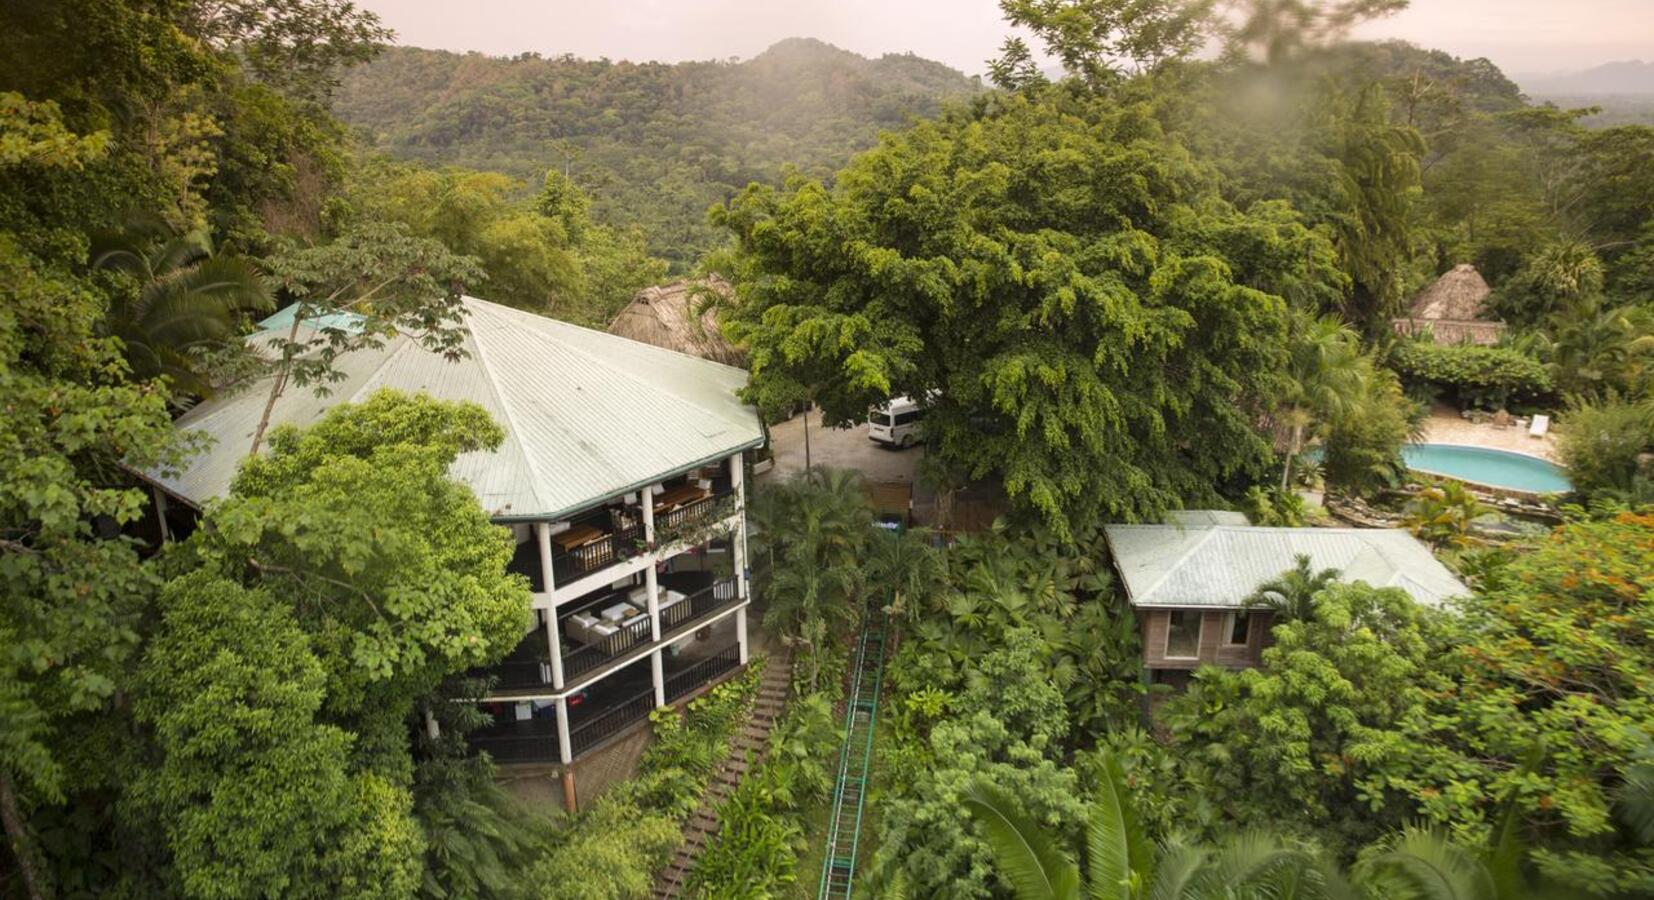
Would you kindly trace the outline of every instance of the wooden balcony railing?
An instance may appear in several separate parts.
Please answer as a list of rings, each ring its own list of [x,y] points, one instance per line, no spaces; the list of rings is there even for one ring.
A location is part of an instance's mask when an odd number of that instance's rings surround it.
[[[563,663],[565,681],[570,680],[607,662],[622,655],[640,645],[649,643],[652,631],[650,619],[645,616],[606,636],[599,643],[583,645],[564,656]]]
[[[654,706],[654,690],[650,687],[622,701],[571,730],[570,735],[571,753],[577,757],[642,720],[646,719]]]
[[[666,701],[671,703],[709,683],[739,665],[739,643],[729,645],[690,665],[683,670],[666,678],[664,683]]]
[[[561,584],[635,557],[644,551],[643,528],[638,524],[621,524],[597,540],[569,550],[554,553],[553,562],[555,579]]]
[[[665,512],[657,512],[655,519],[655,528],[658,544],[667,544],[668,540],[700,525],[715,521],[730,514],[734,508],[732,491],[725,491],[699,499]]]

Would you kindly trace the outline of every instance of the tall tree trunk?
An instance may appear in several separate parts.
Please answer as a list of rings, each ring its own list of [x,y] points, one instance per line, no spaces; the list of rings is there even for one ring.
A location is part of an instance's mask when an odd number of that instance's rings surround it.
[[[282,354],[282,358],[253,437],[248,457],[256,457],[269,424],[275,404],[284,390],[291,368],[293,347],[302,317],[296,312]]]
[[[30,835],[20,813],[10,773],[0,772],[0,817],[12,848],[27,895],[32,900],[42,900],[51,895],[50,887]]]
[[[806,470],[807,472],[812,468],[809,423],[809,418],[813,402],[807,402],[803,417],[803,431],[806,462]]]
[[[1292,427],[1291,437],[1289,445],[1289,452],[1285,461],[1280,488],[1283,495],[1288,491],[1293,461],[1300,447],[1303,425],[1296,421]]]

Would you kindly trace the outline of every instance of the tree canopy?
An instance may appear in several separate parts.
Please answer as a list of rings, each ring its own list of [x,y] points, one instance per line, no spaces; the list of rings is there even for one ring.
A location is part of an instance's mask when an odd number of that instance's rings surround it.
[[[1143,106],[1119,106],[1055,90],[1038,98],[1003,97],[890,136],[839,174],[834,187],[798,180],[782,192],[753,187],[714,213],[741,241],[740,298],[728,331],[751,347],[751,398],[769,413],[809,398],[835,425],[859,421],[869,405],[898,394],[927,398],[929,453],[957,479],[1000,477],[1014,501],[1061,528],[1106,516],[1134,518],[1209,496],[1214,486],[1262,467],[1270,454],[1251,421],[1282,372],[1287,299],[1297,286],[1341,282],[1325,240],[1282,205],[1262,204],[1240,211],[1217,196],[1213,179]]]

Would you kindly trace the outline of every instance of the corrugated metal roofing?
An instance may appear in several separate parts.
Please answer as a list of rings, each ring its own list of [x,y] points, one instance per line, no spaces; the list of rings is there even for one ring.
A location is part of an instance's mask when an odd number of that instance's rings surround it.
[[[304,324],[318,330],[326,328],[335,328],[351,333],[359,332],[365,320],[363,316],[353,313],[336,311],[316,315],[306,319]],[[299,309],[299,304],[295,303],[283,308],[258,323],[259,330],[264,331],[289,329]]]
[[[271,424],[310,425],[336,404],[358,400],[384,387],[480,404],[508,433],[499,451],[465,454],[455,461],[450,474],[470,486],[495,518],[554,518],[761,442],[764,436],[756,411],[739,400],[735,392],[747,383],[745,371],[472,298],[464,298],[468,318],[467,357],[453,363],[406,337],[394,338],[381,349],[345,354],[337,366],[346,376],[325,399],[308,389],[290,385],[276,404]],[[261,415],[269,384],[266,380],[232,396],[204,402],[179,420],[179,429],[205,431],[215,443],[174,478],[149,476],[168,491],[198,505],[226,492]]]
[[[1373,586],[1402,588],[1423,605],[1438,606],[1448,598],[1468,593],[1463,584],[1414,537],[1402,529],[1280,528],[1229,525],[1107,525],[1104,531],[1131,601],[1135,606],[1235,608],[1262,583],[1293,567],[1297,554],[1309,555],[1313,569],[1336,568],[1343,582],[1363,581]]]

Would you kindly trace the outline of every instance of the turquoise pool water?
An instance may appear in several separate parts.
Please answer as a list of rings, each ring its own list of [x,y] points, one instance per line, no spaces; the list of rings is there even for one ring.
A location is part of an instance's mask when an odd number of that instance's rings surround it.
[[[1405,446],[1402,455],[1407,465],[1416,471],[1450,477],[1489,486],[1534,493],[1559,493],[1571,490],[1571,484],[1560,467],[1540,458],[1512,452],[1464,445],[1425,443]]]

